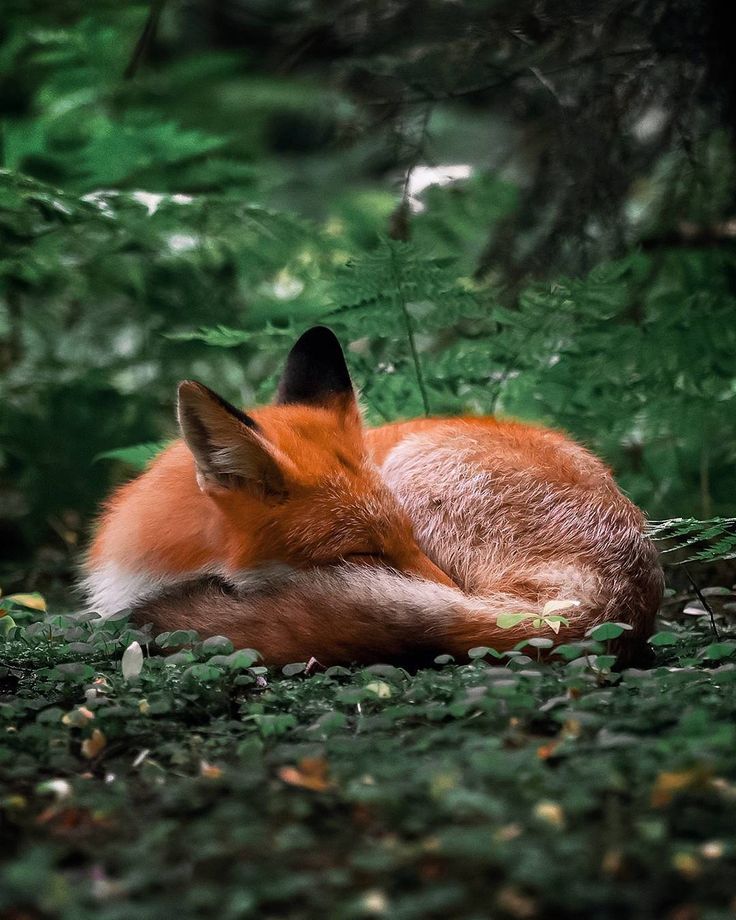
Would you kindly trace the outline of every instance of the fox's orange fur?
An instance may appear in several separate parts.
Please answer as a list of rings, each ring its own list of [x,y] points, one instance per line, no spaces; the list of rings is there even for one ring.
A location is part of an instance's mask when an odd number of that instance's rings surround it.
[[[87,561],[86,585],[91,605],[105,614],[128,606],[160,629],[194,628],[203,634],[227,634],[237,646],[257,648],[274,665],[314,657],[323,663],[429,658],[444,651],[463,657],[473,645],[509,649],[523,637],[537,634],[563,642],[582,637],[591,624],[611,618],[631,624],[630,649],[649,635],[662,592],[662,577],[654,548],[644,534],[644,515],[619,491],[604,464],[559,432],[517,422],[485,418],[420,419],[364,430],[338,345],[327,329],[307,332],[291,353],[276,405],[241,414],[197,383],[180,387],[179,417],[184,439],[173,443],[143,475],[115,492],[104,513]],[[548,625],[533,630],[528,621],[505,631],[496,624],[498,613],[541,612],[548,601],[570,601],[560,613],[569,620],[557,637]]]

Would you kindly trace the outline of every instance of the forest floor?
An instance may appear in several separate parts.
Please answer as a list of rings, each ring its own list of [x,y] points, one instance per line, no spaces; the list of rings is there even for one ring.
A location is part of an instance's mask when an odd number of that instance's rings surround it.
[[[652,643],[657,663],[648,670],[611,671],[604,641],[566,647],[547,665],[529,645],[497,662],[482,650],[469,665],[444,660],[414,675],[396,667],[334,668],[308,675],[299,663],[276,672],[258,666],[255,656],[218,637],[202,642],[185,633],[152,638],[123,619],[102,624],[90,614],[55,614],[26,608],[33,598],[7,601],[0,655],[0,917],[114,920],[177,918],[473,918],[669,918],[673,920],[713,920],[736,915],[736,648],[733,597],[725,587],[707,592],[721,635],[715,638],[708,615],[683,597],[669,597]],[[174,655],[156,655],[161,646],[181,647]]]

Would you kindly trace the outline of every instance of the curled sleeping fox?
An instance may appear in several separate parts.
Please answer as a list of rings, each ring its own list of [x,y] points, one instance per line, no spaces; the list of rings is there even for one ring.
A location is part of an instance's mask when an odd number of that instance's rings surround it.
[[[490,417],[424,418],[365,429],[340,344],[330,329],[315,326],[298,340],[288,357],[273,405],[242,412],[201,384],[184,380],[177,391],[180,438],[160,455],[145,472],[113,493],[104,510],[85,563],[84,587],[91,608],[105,615],[131,607],[138,622],[151,622],[157,630],[195,629],[202,635],[226,634],[237,646],[257,648],[269,665],[315,658],[323,664],[388,661],[428,661],[443,652],[464,660],[470,648],[482,645],[507,651],[524,638],[540,636],[564,643],[582,638],[594,624],[611,619],[631,625],[619,651],[632,661],[651,631],[663,590],[662,572],[641,511],[620,492],[606,466],[583,447],[551,429]],[[530,615],[509,628],[498,626],[497,617],[509,613]]]

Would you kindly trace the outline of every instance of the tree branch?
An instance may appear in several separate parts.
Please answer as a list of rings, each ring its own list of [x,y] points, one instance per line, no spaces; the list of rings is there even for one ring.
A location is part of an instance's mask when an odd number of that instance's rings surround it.
[[[155,36],[162,11],[167,0],[152,0],[148,17],[123,74],[125,80],[133,79]]]

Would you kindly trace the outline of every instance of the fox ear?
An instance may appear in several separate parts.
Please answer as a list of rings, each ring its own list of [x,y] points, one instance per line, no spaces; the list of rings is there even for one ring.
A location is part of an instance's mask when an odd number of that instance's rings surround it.
[[[317,326],[310,329],[299,338],[289,353],[279,384],[275,402],[279,404],[296,404],[331,407],[335,404],[355,405],[355,393],[340,343],[334,333],[325,326]]]
[[[265,437],[255,421],[205,386],[195,381],[187,380],[179,383],[177,413],[181,435],[195,459],[197,471],[197,480],[202,490],[207,492],[223,488],[230,489],[250,487],[271,496],[283,495],[286,491],[284,477],[276,456],[276,450]]]

